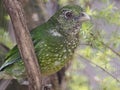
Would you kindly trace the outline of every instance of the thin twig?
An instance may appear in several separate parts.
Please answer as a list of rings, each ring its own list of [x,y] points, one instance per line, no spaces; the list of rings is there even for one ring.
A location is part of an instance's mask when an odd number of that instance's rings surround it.
[[[110,50],[116,55],[119,57],[120,57],[120,54],[112,48],[106,44],[102,41],[99,41],[101,44]],[[91,32],[91,36],[95,39],[99,36],[100,38],[101,36],[99,32],[97,32],[98,34],[98,36],[96,36],[92,33]],[[88,45],[89,45],[89,44],[88,43]],[[90,46],[91,46],[91,45],[90,44]]]
[[[79,53],[79,57],[83,58],[85,60],[90,63],[94,65],[98,68],[100,69],[109,75],[113,78],[118,82],[120,83],[120,80],[118,79],[112,74],[103,68],[96,64],[90,60],[89,60],[81,55]]]
[[[120,57],[120,54],[112,48],[104,43],[103,41],[102,43],[105,47],[109,49],[115,54],[119,57]]]

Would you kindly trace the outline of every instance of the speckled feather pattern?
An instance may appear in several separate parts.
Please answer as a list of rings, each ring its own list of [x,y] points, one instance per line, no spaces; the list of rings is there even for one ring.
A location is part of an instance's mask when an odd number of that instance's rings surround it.
[[[82,8],[79,6],[73,5],[75,6],[69,6],[69,5],[64,7],[58,11],[45,23],[37,27],[33,30],[31,31],[31,35],[35,49],[36,56],[37,56],[41,71],[42,75],[50,75],[60,70],[67,62],[73,58],[75,50],[79,44],[79,35],[80,27],[82,23],[82,22],[78,19],[82,17],[80,15],[82,11]],[[18,78],[23,76],[26,75],[25,70],[24,64],[19,54],[17,46],[15,46],[10,52],[7,57],[5,62],[0,69],[7,73],[8,74],[14,77],[16,77]]]

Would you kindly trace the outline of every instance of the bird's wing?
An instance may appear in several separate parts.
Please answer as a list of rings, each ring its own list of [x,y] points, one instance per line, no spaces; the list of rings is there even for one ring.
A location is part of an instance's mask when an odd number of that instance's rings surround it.
[[[18,61],[22,60],[18,49],[17,44],[14,48],[13,46],[13,50],[12,48],[9,53],[7,55],[5,59],[5,60],[4,64],[0,67],[0,71],[1,71],[7,67],[8,66],[13,64]],[[43,32],[44,27],[43,29],[44,24],[41,26],[36,27],[38,28],[33,29],[33,31],[31,31],[31,36],[33,41],[34,47],[39,41],[40,43],[41,38],[44,36],[42,30]]]
[[[0,71],[4,69],[6,67],[14,63],[15,62],[19,61],[20,57],[19,52],[17,46],[17,44],[8,54],[5,59],[5,60],[4,64],[0,67]]]

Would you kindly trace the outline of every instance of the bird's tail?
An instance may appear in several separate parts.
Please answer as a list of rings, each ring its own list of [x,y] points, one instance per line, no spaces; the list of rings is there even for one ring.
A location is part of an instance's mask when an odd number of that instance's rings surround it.
[[[12,78],[11,75],[7,74],[6,71],[8,68],[9,70],[9,66],[10,66],[21,59],[20,58],[19,52],[17,46],[15,46],[12,50],[11,49],[9,53],[8,51],[8,53],[4,61],[5,61],[1,67],[0,68],[0,79],[5,78],[3,79],[8,79]]]
[[[5,68],[18,61],[20,58],[19,52],[17,46],[15,46],[7,55],[5,59],[5,61],[1,67],[0,66],[0,71],[3,71]]]

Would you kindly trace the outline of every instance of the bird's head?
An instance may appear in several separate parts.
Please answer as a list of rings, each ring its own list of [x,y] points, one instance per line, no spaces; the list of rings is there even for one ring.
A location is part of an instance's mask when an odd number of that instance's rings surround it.
[[[89,20],[90,18],[84,11],[80,6],[76,5],[68,5],[66,6],[65,6],[56,12],[55,15],[50,19],[54,19],[58,22],[61,29],[59,29],[61,33],[64,33],[66,35],[70,34],[68,35],[74,35],[78,33],[81,25],[83,22]]]

